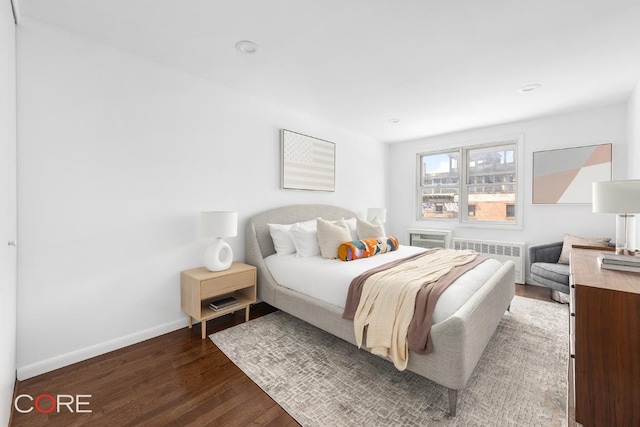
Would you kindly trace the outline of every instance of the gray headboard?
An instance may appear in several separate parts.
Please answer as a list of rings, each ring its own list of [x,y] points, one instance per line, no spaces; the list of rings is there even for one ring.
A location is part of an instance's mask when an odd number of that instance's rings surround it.
[[[259,213],[250,218],[247,224],[246,235],[246,262],[258,268],[258,297],[271,305],[275,305],[273,290],[277,285],[265,265],[264,258],[275,253],[273,242],[268,227],[268,223],[283,224],[290,224],[320,217],[324,219],[333,220],[356,217],[355,213],[347,209],[331,205],[292,205],[276,208]]]

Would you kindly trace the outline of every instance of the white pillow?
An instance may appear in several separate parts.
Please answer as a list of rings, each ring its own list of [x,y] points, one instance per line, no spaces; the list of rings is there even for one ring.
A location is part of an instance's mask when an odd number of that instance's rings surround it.
[[[351,241],[351,233],[344,220],[328,221],[318,217],[317,222],[317,235],[321,254],[323,258],[336,259],[338,255],[338,247],[343,243]]]
[[[357,218],[357,222],[356,229],[359,240],[382,237],[386,237],[384,227],[377,217],[371,222],[369,222],[359,218]]]
[[[278,256],[296,253],[296,249],[290,232],[291,227],[295,224],[268,224],[271,237],[273,241],[274,247]]]
[[[267,224],[269,227],[270,233],[277,255],[284,255],[296,253],[296,249],[291,234],[291,229],[295,224]],[[315,228],[317,220],[313,219],[296,224],[301,224]]]
[[[296,251],[298,257],[307,257],[320,255],[320,248],[318,242],[316,227],[309,224],[297,223],[290,228],[290,233],[292,237]]]

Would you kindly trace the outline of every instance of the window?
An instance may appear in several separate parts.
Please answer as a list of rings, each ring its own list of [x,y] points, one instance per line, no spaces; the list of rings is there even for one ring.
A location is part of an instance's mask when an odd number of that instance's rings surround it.
[[[420,161],[420,208],[422,218],[439,218],[458,219],[459,170],[458,165],[459,165],[460,153],[457,151],[421,155]]]
[[[517,225],[518,187],[518,137],[510,140],[488,144],[469,146],[443,151],[418,154],[419,169],[418,204],[419,219],[445,219],[476,224]]]

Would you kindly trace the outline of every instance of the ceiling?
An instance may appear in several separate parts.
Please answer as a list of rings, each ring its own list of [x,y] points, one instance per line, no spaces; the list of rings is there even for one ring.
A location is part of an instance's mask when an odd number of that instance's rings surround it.
[[[625,101],[640,79],[640,0],[205,0],[19,0],[18,5],[21,16],[66,29],[197,76],[332,123],[385,142],[396,142],[507,122],[611,104]],[[239,40],[251,40],[261,47],[255,55],[241,54],[234,46]],[[542,86],[533,92],[521,93],[518,89],[533,82]]]

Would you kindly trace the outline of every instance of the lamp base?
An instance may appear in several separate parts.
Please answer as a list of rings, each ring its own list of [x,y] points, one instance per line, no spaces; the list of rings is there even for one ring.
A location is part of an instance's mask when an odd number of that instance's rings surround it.
[[[625,255],[633,253],[636,248],[636,232],[635,215],[629,214],[619,214],[616,218],[616,254],[621,254]]]
[[[225,242],[221,238],[217,238],[211,246],[206,251],[204,257],[204,262],[205,266],[208,270],[213,272],[218,271],[223,271],[229,269],[233,261],[233,253],[231,247]]]

